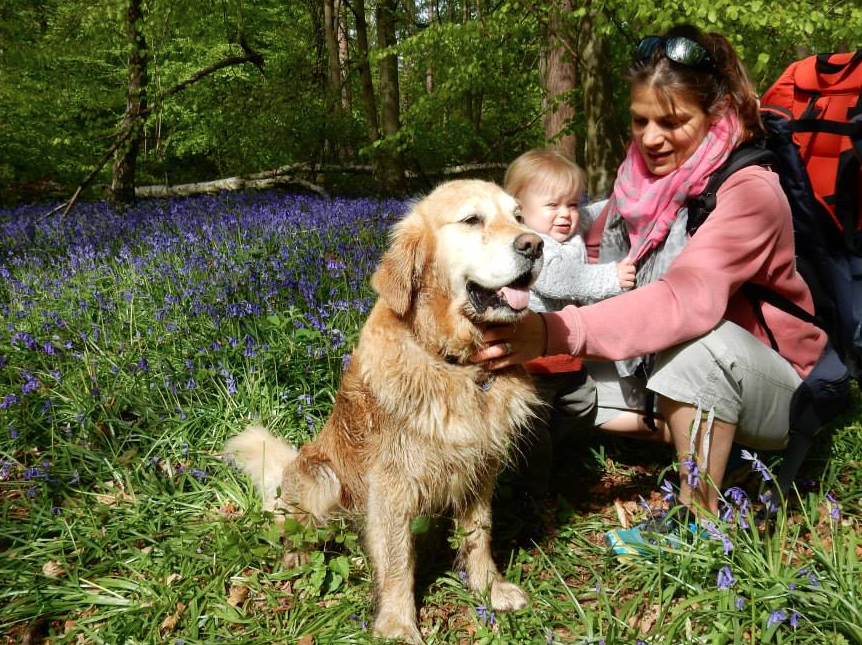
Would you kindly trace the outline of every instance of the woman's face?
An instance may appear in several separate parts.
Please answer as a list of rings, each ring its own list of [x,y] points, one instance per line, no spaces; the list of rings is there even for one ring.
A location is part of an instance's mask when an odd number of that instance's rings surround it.
[[[671,91],[671,101],[651,88],[643,86],[632,87],[631,102],[632,136],[651,173],[660,176],[666,175],[679,167],[690,158],[705,137],[714,120],[695,103],[686,97]]]

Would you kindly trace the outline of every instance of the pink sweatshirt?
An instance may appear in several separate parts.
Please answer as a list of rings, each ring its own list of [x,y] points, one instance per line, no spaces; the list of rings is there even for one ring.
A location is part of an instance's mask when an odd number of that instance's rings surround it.
[[[568,306],[560,311],[543,314],[548,330],[547,355],[565,352],[589,358],[617,360],[660,351],[705,334],[723,318],[744,327],[768,346],[768,337],[758,322],[750,302],[738,288],[747,281],[766,286],[808,311],[813,311],[813,302],[808,288],[795,269],[793,233],[790,209],[775,173],[754,165],[734,173],[718,190],[716,208],[659,280],[592,305],[583,307]],[[764,317],[777,342],[780,354],[789,361],[802,377],[806,376],[821,354],[826,342],[826,334],[816,327],[763,302]]]

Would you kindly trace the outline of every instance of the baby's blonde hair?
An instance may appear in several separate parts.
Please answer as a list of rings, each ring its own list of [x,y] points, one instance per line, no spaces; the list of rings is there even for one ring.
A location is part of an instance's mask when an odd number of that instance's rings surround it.
[[[529,185],[534,188],[553,190],[560,189],[572,192],[579,200],[586,187],[586,179],[583,171],[579,166],[557,151],[545,149],[532,149],[522,154],[509,164],[504,179],[504,190],[517,199]]]

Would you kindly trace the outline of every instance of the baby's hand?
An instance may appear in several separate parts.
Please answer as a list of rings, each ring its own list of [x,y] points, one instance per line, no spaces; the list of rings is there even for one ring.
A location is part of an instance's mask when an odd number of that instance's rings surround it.
[[[636,270],[634,265],[630,259],[626,258],[617,263],[617,269],[620,287],[623,290],[634,288],[636,281]]]

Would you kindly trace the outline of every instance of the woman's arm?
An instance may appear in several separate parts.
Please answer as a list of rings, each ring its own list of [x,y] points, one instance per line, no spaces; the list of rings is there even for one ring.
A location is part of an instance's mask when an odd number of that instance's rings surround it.
[[[567,353],[600,359],[621,359],[659,351],[702,335],[714,327],[726,314],[731,298],[743,283],[750,280],[777,287],[792,299],[810,303],[810,295],[794,268],[795,255],[789,206],[774,174],[764,168],[752,167],[740,171],[727,180],[718,192],[717,207],[660,280],[587,307],[567,307],[558,312],[543,314],[541,327],[530,317],[514,326],[505,326],[491,330],[485,335],[488,342],[500,343],[477,354],[476,358],[489,361],[492,369],[504,366],[535,357],[537,350],[547,354]],[[821,342],[816,329],[799,343]],[[504,358],[504,342],[510,342],[513,354]]]

